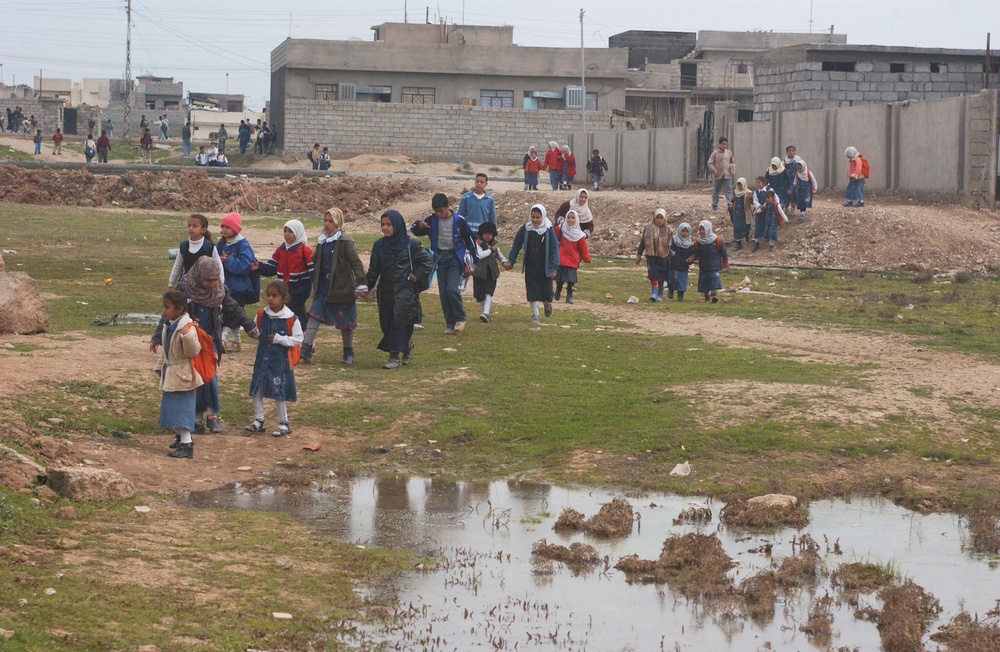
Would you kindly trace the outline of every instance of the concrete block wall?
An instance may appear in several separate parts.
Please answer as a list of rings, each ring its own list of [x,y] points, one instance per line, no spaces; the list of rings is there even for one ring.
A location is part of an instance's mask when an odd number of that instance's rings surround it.
[[[996,200],[995,196],[997,179],[1000,174],[998,167],[998,121],[1000,121],[1000,101],[997,90],[989,90],[968,98],[966,110],[965,157],[964,163],[965,175],[964,185],[967,194],[966,203],[976,208],[993,207]]]
[[[452,105],[409,105],[405,104],[288,100],[284,108],[285,122],[283,132],[285,153],[306,152],[318,141],[336,153],[400,154],[425,159],[477,160],[520,165],[529,145],[535,145],[542,156],[548,140],[564,143],[570,134],[582,129],[582,115],[577,111],[505,109]],[[600,133],[611,129],[611,113],[607,111],[587,112],[587,127]]]
[[[0,99],[0,109],[4,114],[4,125],[6,130],[7,124],[6,108],[10,108],[12,112],[17,105],[21,107],[25,117],[35,116],[39,128],[47,135],[54,133],[56,127],[62,127],[62,100],[46,100],[11,98]]]

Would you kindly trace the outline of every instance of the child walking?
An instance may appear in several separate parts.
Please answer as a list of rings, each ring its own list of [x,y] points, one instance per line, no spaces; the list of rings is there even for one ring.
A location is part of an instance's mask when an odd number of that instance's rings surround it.
[[[175,260],[169,276],[167,290],[176,289],[184,290],[183,284],[178,288],[178,283],[182,281],[197,260],[202,257],[213,257],[221,263],[220,254],[212,241],[209,231],[209,223],[206,216],[199,214],[191,214],[187,220],[187,231],[189,239],[179,244],[179,252]]]
[[[699,223],[698,236],[694,244],[694,255],[689,258],[689,262],[697,261],[699,265],[698,292],[703,294],[705,301],[718,302],[717,291],[722,289],[720,271],[729,268],[728,253],[721,237],[714,234],[711,222],[707,220],[703,220]]]
[[[41,129],[37,129],[36,133],[33,138],[34,148],[34,155],[41,155],[41,147],[43,140],[42,133]]]
[[[599,190],[601,181],[605,173],[609,169],[606,160],[600,154],[599,149],[594,149],[591,158],[587,164],[587,170],[591,177],[594,191]]]
[[[796,164],[796,175],[793,185],[793,190],[796,206],[800,212],[799,216],[799,220],[805,220],[806,216],[806,210],[812,207],[812,197],[817,189],[817,184],[814,176],[808,168],[805,162],[800,159]]]
[[[187,300],[183,293],[171,289],[162,296],[162,329],[159,334],[163,345],[155,370],[158,375],[161,392],[161,402],[158,423],[159,427],[174,430],[175,436],[169,456],[175,458],[193,458],[192,431],[195,427],[195,395],[197,388],[203,384],[203,379],[193,368],[191,359],[199,354],[201,347],[191,319],[185,312]]]
[[[733,191],[733,200],[729,207],[730,216],[733,224],[734,244],[737,250],[742,249],[744,238],[749,244],[751,231],[750,222],[753,212],[753,194],[748,190],[746,179],[741,177],[737,181]]]
[[[693,258],[695,252],[691,234],[691,229],[689,223],[683,222],[678,225],[677,230],[672,237],[670,245],[671,254],[668,259],[668,290],[667,297],[672,300],[676,291],[678,301],[682,303],[688,285],[689,259]]]
[[[295,378],[293,368],[298,352],[293,350],[303,343],[303,334],[301,326],[294,313],[285,305],[289,298],[289,288],[281,281],[275,280],[268,284],[266,291],[267,308],[259,309],[254,323],[258,331],[258,345],[249,392],[253,401],[254,419],[244,430],[251,433],[259,433],[265,431],[264,397],[276,400],[278,427],[271,434],[276,437],[286,436],[292,433],[287,413],[286,402],[295,402],[297,398]]]
[[[538,183],[539,173],[543,167],[543,161],[539,158],[535,147],[531,146],[524,161],[524,172],[525,190],[538,190]]]
[[[842,204],[846,207],[864,207],[864,192],[866,179],[865,172],[866,162],[856,147],[850,146],[845,149],[845,156],[850,160],[848,173],[849,181],[844,193],[846,201]]]
[[[766,238],[769,243],[769,251],[774,252],[777,243],[779,226],[787,223],[788,219],[777,198],[776,192],[768,188],[765,192],[765,203],[757,209],[757,214],[755,218],[755,235],[752,251],[756,251],[760,247],[760,238]]]
[[[768,184],[773,191],[778,199],[779,203],[786,201],[786,198],[790,198],[789,194],[791,190],[789,177],[786,171],[786,168],[780,157],[772,158],[768,169],[764,176]]]
[[[283,228],[284,243],[277,248],[266,263],[259,263],[257,268],[262,277],[279,276],[288,288],[290,295],[287,304],[302,324],[307,322],[306,302],[311,295],[312,285],[312,276],[314,271],[313,252],[308,246],[304,225],[301,221],[293,219],[287,221]]]
[[[383,369],[396,369],[411,362],[412,356],[414,325],[422,321],[422,310],[419,297],[420,287],[427,284],[433,270],[433,262],[429,252],[414,238],[410,237],[404,219],[398,211],[388,210],[381,216],[380,226],[383,237],[377,240],[373,246],[366,279],[369,288],[375,288],[378,307],[380,327],[383,334],[377,348],[389,353],[389,360],[383,365]]]
[[[555,227],[555,233],[559,242],[559,265],[556,278],[556,289],[554,297],[556,301],[560,300],[563,284],[566,284],[566,304],[573,304],[573,291],[578,275],[578,268],[581,262],[589,264],[591,260],[585,232],[581,228],[579,222],[579,216],[575,210],[569,210],[561,224]]]
[[[230,294],[221,280],[221,263],[203,256],[192,267],[187,276],[188,313],[198,324],[201,329],[211,335],[217,357],[223,352],[222,341],[222,323],[237,323],[254,339],[257,335],[256,326]],[[202,434],[208,431],[214,433],[223,432],[218,416],[221,407],[218,385],[218,373],[211,378],[203,379],[204,383],[196,392],[195,434]]]
[[[259,276],[252,268],[255,258],[253,248],[242,234],[242,219],[240,213],[232,212],[222,218],[220,227],[221,237],[216,247],[224,272],[224,283],[230,294],[241,308],[259,302]],[[241,351],[240,326],[238,322],[225,322],[222,333],[222,343],[224,351],[237,352]]]
[[[524,259],[522,263],[527,300],[531,307],[531,323],[540,324],[539,303],[544,303],[544,313],[546,318],[551,317],[553,294],[552,280],[556,277],[559,264],[559,245],[551,223],[547,218],[545,208],[540,204],[536,204],[531,207],[528,221],[520,227],[515,236],[509,255],[509,261],[503,266],[508,270],[513,268],[523,247]]]
[[[473,292],[475,300],[480,304],[482,311],[479,319],[485,323],[491,322],[491,308],[492,300],[500,273],[500,264],[507,264],[507,259],[500,250],[497,241],[497,226],[491,222],[484,222],[479,227],[479,237],[476,243],[478,261],[473,271]]]
[[[313,300],[309,309],[308,318],[301,354],[302,362],[310,363],[314,354],[314,344],[321,323],[341,330],[343,353],[340,363],[348,366],[354,363],[353,334],[358,325],[356,297],[367,292],[364,268],[353,242],[344,232],[344,214],[338,207],[330,207],[323,216],[323,230],[318,239],[312,283],[313,291]]]
[[[650,224],[646,226],[637,248],[636,265],[640,263],[645,253],[647,264],[647,274],[651,287],[651,294],[649,298],[651,302],[663,302],[664,283],[669,280],[669,262],[672,234],[670,227],[666,223],[666,210],[661,208],[656,210]]]

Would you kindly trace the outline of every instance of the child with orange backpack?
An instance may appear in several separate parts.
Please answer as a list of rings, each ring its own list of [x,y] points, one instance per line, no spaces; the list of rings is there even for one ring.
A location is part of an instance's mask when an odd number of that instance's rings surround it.
[[[297,398],[295,378],[293,368],[299,362],[301,346],[304,337],[301,325],[292,310],[286,306],[290,293],[285,283],[276,280],[271,282],[266,288],[267,309],[259,309],[255,321],[260,333],[249,393],[253,400],[254,419],[244,430],[251,433],[259,433],[265,430],[263,401],[265,397],[275,399],[278,413],[278,427],[272,434],[275,438],[292,434],[287,414],[286,401],[295,402]]]
[[[704,299],[713,303],[718,303],[717,291],[722,289],[720,271],[728,269],[729,265],[728,253],[721,237],[713,233],[712,222],[703,219],[699,224],[697,237],[694,243],[694,254],[687,259],[688,264],[698,261],[699,267],[698,292],[704,295]]]
[[[195,426],[195,395],[197,388],[203,384],[203,379],[193,368],[191,359],[200,354],[201,347],[197,331],[192,327],[193,321],[186,313],[187,300],[184,294],[176,290],[169,290],[163,295],[162,306],[163,325],[159,335],[164,345],[155,369],[160,379],[160,388],[162,393],[158,426],[162,428],[169,428],[175,430],[175,439],[170,456],[176,458],[193,458],[192,430]]]
[[[865,181],[870,177],[870,168],[868,162],[854,146],[848,146],[845,151],[845,155],[849,160],[849,181],[844,193],[846,200],[843,205],[847,207],[864,207],[864,195]]]

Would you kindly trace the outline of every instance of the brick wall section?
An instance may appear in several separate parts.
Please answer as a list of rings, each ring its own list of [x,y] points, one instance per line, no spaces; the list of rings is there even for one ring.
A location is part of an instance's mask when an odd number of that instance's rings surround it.
[[[307,152],[317,141],[338,154],[399,154],[425,159],[476,160],[519,165],[529,145],[537,145],[541,156],[548,140],[564,143],[569,133],[582,130],[582,117],[579,111],[502,109],[452,105],[412,105],[381,103],[335,102],[304,100],[287,100],[285,107],[283,137],[285,153]],[[607,111],[587,112],[587,131],[611,131],[611,113]]]
[[[783,64],[762,65],[755,68],[754,119],[766,119],[767,114],[778,111],[833,108],[850,105],[934,99],[977,93],[983,88],[982,63],[949,63],[939,73],[932,73],[929,62],[906,63],[906,72],[890,73],[890,64],[885,62],[857,62],[854,72],[822,71],[822,61]],[[991,80],[991,86],[996,87],[1000,77],[995,73]]]
[[[968,98],[967,107],[966,158],[965,168],[967,177],[966,184],[967,193],[965,203],[976,208],[993,207],[995,200],[996,182],[998,174],[997,165],[997,131],[1000,118],[1000,104],[997,90],[988,90]]]
[[[21,107],[25,117],[35,116],[39,127],[43,130],[43,134],[49,135],[54,133],[56,127],[62,127],[61,116],[62,102],[57,100],[47,100],[7,98],[0,100],[0,109],[4,114],[4,128],[7,129],[6,109],[10,108],[12,112],[17,105]]]

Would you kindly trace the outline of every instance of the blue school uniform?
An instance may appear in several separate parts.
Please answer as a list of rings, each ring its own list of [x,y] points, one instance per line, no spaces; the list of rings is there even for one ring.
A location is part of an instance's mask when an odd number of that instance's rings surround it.
[[[690,247],[679,247],[675,242],[671,242],[672,253],[668,260],[668,273],[667,282],[668,290],[682,292],[687,291],[689,266],[685,259],[695,255],[695,249],[693,245]]]
[[[297,398],[296,386],[294,372],[288,360],[289,348],[280,344],[267,342],[270,333],[285,336],[291,336],[287,317],[273,317],[264,312],[259,315],[259,329],[258,346],[250,385],[249,396],[255,396],[259,390],[265,398],[294,402]]]
[[[757,215],[755,225],[755,233],[754,237],[758,240],[763,239],[777,241],[778,237],[778,231],[780,220],[777,200],[773,203],[769,204],[764,204],[761,211]]]
[[[733,206],[732,221],[735,241],[739,241],[750,235],[750,219],[746,212],[746,203],[744,197],[733,197]]]
[[[162,391],[158,424],[159,428],[180,428],[193,431],[195,427],[196,390],[188,390],[186,391]],[[163,338],[164,360],[169,355],[171,340],[177,328],[178,320],[167,322]],[[161,375],[161,389],[163,384],[163,376]]]
[[[812,184],[810,179],[802,180],[796,175],[795,179],[794,192],[796,202],[796,206],[799,211],[804,211],[812,207]]]
[[[715,242],[703,246],[697,239],[693,244],[696,258],[699,264],[698,293],[705,293],[722,288],[720,272],[723,267],[723,261],[728,259],[727,250],[720,236],[716,236]]]
[[[199,415],[209,410],[217,414],[221,408],[217,374],[210,379],[203,379],[205,383],[195,390],[196,408],[195,412]],[[189,303],[189,310],[191,317],[197,321],[200,328],[213,335],[213,346],[217,356],[220,348],[216,333],[221,332],[221,324],[216,324],[216,312],[212,308],[193,303]]]
[[[789,179],[787,175],[787,169],[781,173],[773,175],[769,171],[764,175],[770,187],[775,193],[776,200],[782,203],[786,203],[789,201],[788,194],[790,187]]]

